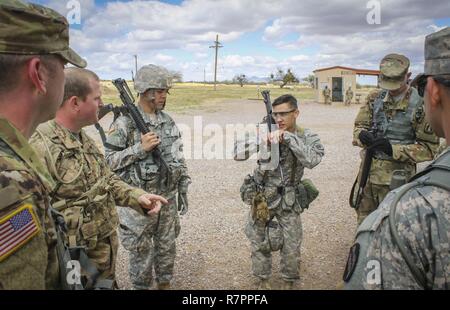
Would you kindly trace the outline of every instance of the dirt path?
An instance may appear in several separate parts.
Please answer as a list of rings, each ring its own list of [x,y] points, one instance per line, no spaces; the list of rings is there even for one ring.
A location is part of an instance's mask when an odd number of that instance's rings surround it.
[[[250,248],[243,231],[248,207],[241,202],[239,195],[239,188],[245,175],[251,172],[255,166],[255,161],[237,162],[230,160],[201,160],[189,159],[188,166],[193,182],[189,190],[190,212],[182,218],[182,232],[177,241],[177,257],[173,285],[173,289],[254,289],[255,281],[251,274]],[[334,289],[342,276],[348,250],[351,245],[356,227],[356,219],[354,211],[348,205],[348,195],[359,164],[358,149],[351,145],[353,124],[359,106],[345,107],[341,104],[326,106],[313,103],[301,103],[301,114],[299,123],[319,134],[325,149],[326,154],[321,164],[312,170],[307,170],[305,175],[313,180],[320,190],[320,196],[307,211],[302,214],[304,236],[302,245],[301,268],[301,279],[297,285],[296,289]],[[264,107],[261,101],[249,101],[224,102],[210,112],[195,111],[185,114],[171,114],[176,122],[189,125],[193,129],[194,117],[202,115],[203,126],[210,124],[217,124],[224,128],[226,124],[243,123],[253,123],[261,119],[264,113]],[[124,289],[130,288],[127,269],[127,251],[121,248],[117,267],[119,284]],[[280,284],[279,263],[279,256],[277,252],[274,256],[272,285],[275,289]],[[200,138],[201,130],[197,129],[191,138]],[[101,123],[110,124],[110,118],[105,118]],[[92,134],[99,138],[90,127]]]

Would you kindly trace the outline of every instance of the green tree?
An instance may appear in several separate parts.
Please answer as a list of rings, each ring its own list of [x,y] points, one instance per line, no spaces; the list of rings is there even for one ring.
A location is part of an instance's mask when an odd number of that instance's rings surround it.
[[[289,68],[285,74],[284,73],[281,69],[278,69],[278,74],[276,75],[282,77],[282,82],[280,86],[280,88],[282,88],[288,84],[294,83],[298,83],[299,81],[297,77],[295,75],[290,68]]]
[[[233,83],[238,84],[242,87],[244,86],[244,84],[248,82],[248,81],[245,74],[240,74],[236,75],[233,79]]]
[[[311,74],[306,77],[302,79],[304,81],[310,84],[310,85],[313,89],[314,87],[315,76]]]

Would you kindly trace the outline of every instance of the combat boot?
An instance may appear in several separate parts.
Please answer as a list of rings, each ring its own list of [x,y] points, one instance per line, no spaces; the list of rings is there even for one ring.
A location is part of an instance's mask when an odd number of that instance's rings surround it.
[[[170,282],[167,282],[163,283],[158,283],[157,285],[157,289],[160,290],[170,290],[171,287]]]
[[[284,280],[281,282],[283,282],[281,286],[281,290],[292,290],[294,285],[294,282],[292,281],[288,281]]]
[[[259,282],[258,286],[258,290],[271,290],[271,286],[269,280],[270,279],[261,279]]]

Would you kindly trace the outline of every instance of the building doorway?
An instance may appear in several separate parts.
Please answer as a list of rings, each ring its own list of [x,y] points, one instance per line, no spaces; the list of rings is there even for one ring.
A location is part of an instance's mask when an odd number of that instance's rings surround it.
[[[343,85],[343,81],[342,77],[333,77],[332,80],[332,101],[335,102],[343,102],[343,90],[342,92]]]

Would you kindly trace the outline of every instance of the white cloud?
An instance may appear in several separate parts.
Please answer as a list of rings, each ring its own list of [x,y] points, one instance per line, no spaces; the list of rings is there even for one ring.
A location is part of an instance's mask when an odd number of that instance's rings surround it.
[[[159,62],[165,63],[167,62],[171,62],[175,60],[172,56],[167,55],[159,53],[155,55],[155,59]]]
[[[103,6],[95,6],[95,0],[80,0],[81,4],[83,25],[81,30],[71,30],[71,43],[76,51],[87,58],[89,67],[108,78],[112,75],[127,74],[134,69],[133,54],[139,54],[139,64],[156,62],[173,70],[182,70],[186,79],[197,78],[203,80],[204,69],[212,72],[213,50],[209,48],[218,33],[225,48],[221,49],[219,63],[219,78],[230,78],[239,72],[249,75],[266,76],[279,67],[284,69],[291,68],[300,76],[305,76],[318,67],[341,65],[375,69],[384,55],[391,52],[405,53],[411,60],[413,70],[419,70],[423,62],[423,43],[426,35],[442,28],[435,25],[435,19],[448,18],[450,4],[449,0],[435,0],[431,3],[420,0],[381,0],[381,25],[369,25],[366,21],[367,1],[355,0],[331,0],[319,3],[314,0],[186,0],[177,5],[155,1],[112,1]],[[256,45],[242,51],[230,49],[230,45],[249,33],[261,32],[261,40],[273,47],[272,54],[262,55]],[[67,14],[66,1],[48,0],[49,4],[63,14]],[[187,55],[181,61],[167,54],[171,51],[184,51]]]

